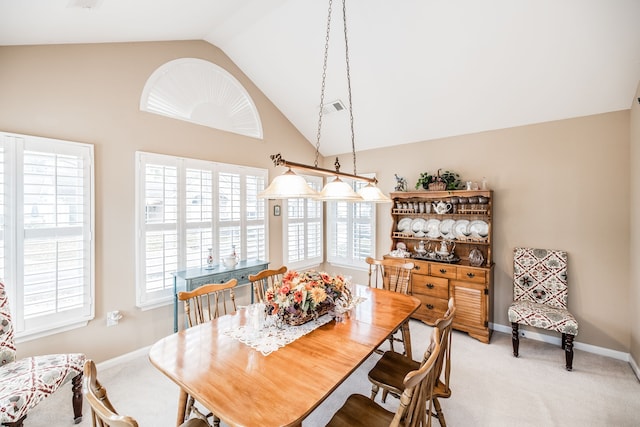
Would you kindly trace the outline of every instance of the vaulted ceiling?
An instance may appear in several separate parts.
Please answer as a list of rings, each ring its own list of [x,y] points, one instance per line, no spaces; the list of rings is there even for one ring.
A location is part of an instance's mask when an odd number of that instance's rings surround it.
[[[630,108],[640,79],[640,0],[347,0],[347,17],[356,150],[360,150],[615,111]],[[59,44],[202,39],[222,49],[265,94],[314,146],[316,139],[328,0],[0,0],[0,45]],[[325,102],[339,100],[348,106],[341,0],[335,0],[333,7]],[[321,151],[326,156],[351,151],[348,112],[327,113],[323,119]],[[94,8],[76,7],[86,2]]]

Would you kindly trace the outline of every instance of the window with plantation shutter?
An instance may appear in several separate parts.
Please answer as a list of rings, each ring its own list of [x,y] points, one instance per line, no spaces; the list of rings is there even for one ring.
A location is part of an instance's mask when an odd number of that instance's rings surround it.
[[[304,269],[323,263],[323,209],[322,202],[307,198],[283,200],[284,206],[283,231],[283,258],[288,268],[293,269]],[[304,176],[307,182],[312,189],[319,191],[322,186],[322,178],[314,176]]]
[[[0,275],[5,281],[12,304],[17,335],[21,337],[42,335],[84,324],[93,317],[94,264],[93,149],[91,145],[23,135],[0,133],[2,137],[0,159],[0,202],[2,213],[0,217]]]
[[[176,271],[204,267],[211,248],[215,262],[219,262],[221,257],[230,254],[234,249],[241,260],[267,260],[267,224],[265,216],[265,201],[257,198],[257,194],[264,189],[268,171],[262,169],[147,153],[137,152],[136,156],[137,244],[136,252],[137,260],[137,305],[145,309],[173,302],[173,276]]]
[[[363,261],[369,256],[375,257],[375,204],[370,202],[327,202],[327,246],[328,250],[327,261],[332,264],[352,267],[364,265]],[[352,185],[356,191],[365,186],[366,182],[344,179],[342,180]]]

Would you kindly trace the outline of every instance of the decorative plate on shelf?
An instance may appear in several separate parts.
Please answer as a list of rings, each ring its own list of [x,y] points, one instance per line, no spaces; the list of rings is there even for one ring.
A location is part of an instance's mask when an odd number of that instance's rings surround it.
[[[412,220],[411,218],[404,218],[399,221],[397,226],[397,230],[402,232],[411,230],[410,229]]]
[[[425,223],[425,220],[421,218],[416,218],[418,219],[414,219],[411,223],[411,231],[414,233],[418,233],[423,232]]]
[[[481,240],[485,240],[488,235],[489,228],[488,224],[484,221],[480,220],[475,220],[470,222],[467,230],[469,234],[472,239]]]
[[[453,229],[453,235],[455,239],[460,240],[466,240],[469,235],[468,228],[469,224],[469,220],[458,220],[454,222]]]
[[[441,221],[439,228],[440,234],[441,234],[443,238],[448,238],[450,239],[454,237],[453,232],[453,228],[455,221],[456,220],[450,219],[445,219]]]
[[[439,237],[440,237],[440,220],[436,219],[429,219],[424,226],[424,232],[425,230],[427,238],[435,239]]]

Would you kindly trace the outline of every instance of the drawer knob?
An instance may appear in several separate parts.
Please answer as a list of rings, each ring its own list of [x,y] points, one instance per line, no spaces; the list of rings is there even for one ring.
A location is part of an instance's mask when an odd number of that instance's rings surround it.
[[[415,265],[414,268],[416,270],[420,270],[420,266],[419,265]]]
[[[448,271],[446,269],[442,268],[438,271],[440,271],[440,273],[444,274]]]
[[[475,277],[475,274],[471,272],[467,273],[467,275],[470,279],[471,278]]]
[[[434,309],[434,306],[431,304],[426,304],[427,309],[432,310]]]
[[[434,288],[434,285],[432,283],[428,283],[427,285],[426,283],[427,288],[432,289]]]

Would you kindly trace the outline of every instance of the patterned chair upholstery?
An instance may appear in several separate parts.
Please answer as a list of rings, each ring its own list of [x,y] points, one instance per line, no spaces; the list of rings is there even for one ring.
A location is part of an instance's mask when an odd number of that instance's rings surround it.
[[[512,340],[514,357],[518,357],[519,348],[518,325],[522,324],[557,332],[562,333],[562,347],[565,351],[566,361],[566,369],[571,371],[573,358],[573,339],[578,333],[578,323],[574,316],[567,310],[568,289],[567,284],[567,255],[566,251],[525,248],[515,248],[514,253],[514,301],[508,309],[509,320],[512,324]]]
[[[14,331],[4,284],[0,280],[0,424],[4,426],[21,427],[28,411],[54,392],[69,380],[73,380],[72,393],[72,401],[75,423],[79,423],[82,418],[82,378],[85,354],[59,354],[29,357],[16,361],[16,350],[14,336]]]

